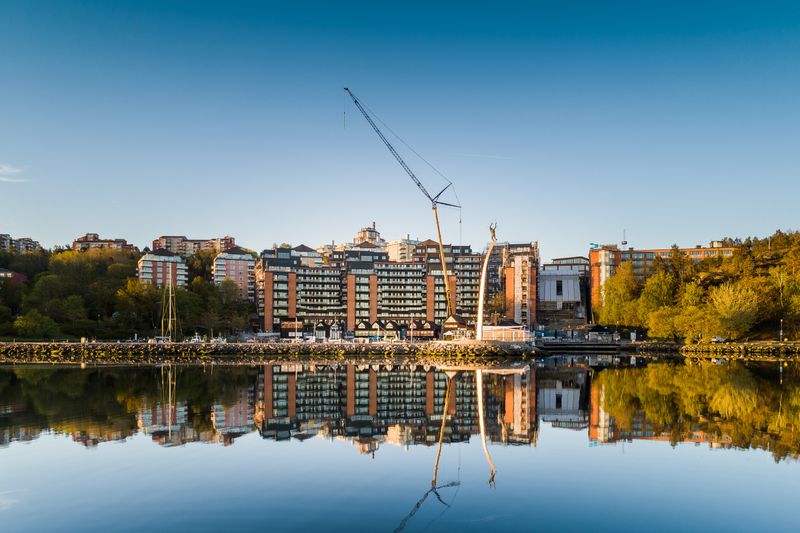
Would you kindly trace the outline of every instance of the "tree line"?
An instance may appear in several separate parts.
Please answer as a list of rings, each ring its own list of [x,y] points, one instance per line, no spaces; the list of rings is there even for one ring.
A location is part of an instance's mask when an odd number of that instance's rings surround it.
[[[0,336],[8,338],[37,339],[92,337],[102,339],[121,339],[152,336],[160,332],[164,290],[138,281],[136,270],[140,254],[123,251],[96,249],[83,252],[56,249],[21,254],[0,252],[0,267],[24,274],[28,279],[23,283],[0,278]],[[238,285],[228,280],[216,286],[212,281],[211,268],[215,252],[201,251],[187,259],[190,282],[188,288],[176,288],[176,303],[179,327],[188,337],[196,331],[201,334],[232,334],[249,328],[254,306],[242,299]]]
[[[618,266],[614,275],[602,287],[602,304],[595,309],[597,323],[618,328],[645,329],[650,337],[694,342],[708,340],[716,336],[731,339],[778,339],[782,319],[784,338],[797,338],[800,333],[800,232],[778,232],[766,239],[726,240],[722,244],[736,248],[730,257],[708,258],[696,263],[675,246],[668,258],[656,257],[652,270],[644,282],[638,280],[632,263],[626,262]]]

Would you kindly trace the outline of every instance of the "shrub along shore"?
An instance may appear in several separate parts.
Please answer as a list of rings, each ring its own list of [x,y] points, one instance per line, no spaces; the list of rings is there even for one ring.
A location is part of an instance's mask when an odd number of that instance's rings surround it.
[[[54,342],[50,343],[0,343],[0,363],[19,363],[70,364],[83,363],[116,364],[207,363],[216,362],[250,364],[262,364],[271,359],[296,360],[326,358],[346,359],[411,357],[429,360],[441,364],[450,361],[461,365],[473,360],[512,358],[524,358],[536,356],[536,350],[529,345],[508,343],[455,343],[437,342],[410,344],[332,344],[280,343],[238,343],[222,344],[200,343],[166,343],[158,344],[136,343],[87,343]]]

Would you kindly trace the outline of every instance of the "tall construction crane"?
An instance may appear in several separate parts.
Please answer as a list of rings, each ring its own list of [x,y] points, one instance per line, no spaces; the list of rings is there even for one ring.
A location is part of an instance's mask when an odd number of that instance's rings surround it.
[[[425,196],[431,203],[435,219],[438,239],[440,259],[442,267],[445,290],[447,317],[452,316],[454,312],[451,302],[451,291],[438,214],[438,206],[440,205],[457,208],[461,207],[458,205],[444,202],[439,200],[440,196],[453,185],[450,183],[435,196],[431,195],[375,123],[370,115],[363,106],[359,100],[346,86],[344,90],[350,97],[355,105],[382,141],[401,166]]]

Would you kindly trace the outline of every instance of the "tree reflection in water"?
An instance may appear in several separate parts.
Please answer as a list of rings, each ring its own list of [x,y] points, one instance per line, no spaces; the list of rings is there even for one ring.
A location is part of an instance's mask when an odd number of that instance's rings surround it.
[[[800,452],[800,383],[796,363],[779,370],[778,364],[656,362],[632,368],[624,356],[618,368],[604,368],[609,362],[590,357],[572,357],[533,362],[488,362],[486,367],[461,368],[459,377],[451,381],[443,370],[406,361],[348,364],[278,363],[253,367],[172,367],[172,390],[163,388],[160,367],[51,368],[17,366],[0,368],[0,444],[33,439],[46,430],[67,435],[88,447],[144,433],[161,445],[180,445],[192,442],[233,443],[238,436],[255,431],[266,439],[301,441],[313,437],[349,440],[363,453],[374,454],[382,444],[436,446],[467,441],[478,435],[488,443],[536,446],[539,423],[588,432],[588,439],[600,444],[641,439],[672,442],[706,442],[715,447],[757,448],[770,451],[776,460],[796,458]],[[487,445],[484,450],[492,478],[495,471]]]
[[[796,363],[784,370],[778,367],[787,363],[751,364],[740,362],[717,364],[710,362],[689,362],[685,364],[651,364],[644,368],[611,369],[600,373],[592,388],[593,419],[598,419],[592,427],[593,436],[601,442],[638,439],[666,440],[674,444],[681,442],[707,442],[716,447],[758,448],[771,451],[776,461],[789,457],[796,459],[800,450],[800,390]]]

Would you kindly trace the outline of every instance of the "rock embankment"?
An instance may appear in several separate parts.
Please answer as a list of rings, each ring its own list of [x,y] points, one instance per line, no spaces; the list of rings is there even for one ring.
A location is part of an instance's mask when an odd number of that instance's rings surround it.
[[[100,343],[87,344],[73,343],[0,343],[0,362],[18,364],[24,363],[67,364],[83,363],[104,364],[154,364],[169,363],[184,364],[222,362],[227,363],[258,364],[273,359],[298,359],[381,358],[413,357],[462,361],[477,358],[488,358],[529,357],[535,355],[535,349],[526,344],[500,343],[484,343],[432,342],[412,344],[375,343],[371,344],[247,343],[216,344],[204,343],[168,343],[158,344],[136,343]]]
[[[779,358],[783,359],[800,358],[800,343],[796,342],[746,342],[742,343],[723,343],[683,345],[680,349],[681,355],[692,357],[709,357],[755,359],[770,359]]]
[[[622,351],[635,352],[639,354],[673,354],[691,358],[703,358],[746,359],[754,360],[759,359],[783,359],[800,358],[800,342],[739,342],[719,343],[681,344],[670,342],[661,342],[647,341],[627,344],[621,346]]]

